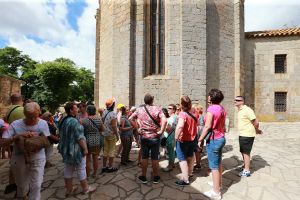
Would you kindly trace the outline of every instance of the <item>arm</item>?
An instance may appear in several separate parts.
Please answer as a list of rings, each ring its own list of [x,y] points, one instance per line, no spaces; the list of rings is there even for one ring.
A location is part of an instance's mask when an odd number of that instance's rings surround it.
[[[256,134],[262,134],[262,130],[259,129],[259,123],[257,119],[252,120],[251,122],[253,125],[256,131]]]
[[[117,127],[117,119],[112,119],[111,124],[113,132],[113,133],[117,138],[118,141],[119,139],[119,137]]]
[[[178,140],[180,134],[182,133],[184,125],[184,119],[183,118],[179,118],[178,121],[175,132],[175,140]]]
[[[103,123],[100,124],[100,130],[99,128],[100,132],[102,132],[106,129],[105,128]]]
[[[162,118],[162,122],[160,132],[159,130],[158,134],[162,134],[165,130],[167,125],[167,121],[166,117],[163,116]]]
[[[78,142],[80,146],[83,151],[85,156],[88,154],[88,151],[85,139],[81,138],[82,139],[78,140]]]
[[[132,126],[125,128],[125,120],[123,119],[121,119],[121,125],[120,130],[123,131],[128,131],[132,129],[133,127]]]
[[[212,122],[213,116],[209,111],[206,115],[206,120],[203,131],[198,141],[198,143],[199,147],[201,143],[204,139],[208,133],[212,126]]]

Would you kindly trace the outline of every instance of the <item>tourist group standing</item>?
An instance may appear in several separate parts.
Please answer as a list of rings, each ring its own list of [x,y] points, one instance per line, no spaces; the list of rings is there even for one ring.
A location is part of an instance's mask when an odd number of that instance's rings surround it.
[[[138,162],[141,168],[141,173],[137,178],[142,184],[149,181],[147,174],[149,160],[151,160],[152,172],[151,181],[155,184],[161,182],[159,163],[162,147],[168,154],[168,166],[161,171],[166,172],[172,171],[175,167],[175,161],[177,157],[181,171],[181,178],[174,183],[180,186],[189,186],[195,170],[201,170],[201,157],[205,143],[208,160],[208,164],[212,174],[212,190],[204,193],[208,197],[214,199],[221,199],[222,175],[222,150],[226,143],[225,134],[225,128],[226,112],[221,103],[224,98],[223,93],[217,89],[212,89],[208,94],[207,101],[209,106],[204,114],[202,105],[192,105],[191,99],[187,96],[181,97],[180,104],[169,104],[165,110],[154,104],[154,96],[147,93],[144,97],[144,104],[130,109],[122,104],[117,104],[114,98],[107,99],[105,103],[106,109],[97,108],[91,104],[69,102],[64,105],[65,115],[58,112],[53,116],[50,112],[41,113],[41,109],[36,102],[30,101],[23,103],[22,96],[18,94],[12,95],[11,99],[12,105],[9,109],[4,120],[0,120],[0,126],[1,138],[0,142],[2,158],[10,157],[9,184],[6,188],[6,193],[17,190],[16,197],[25,199],[36,200],[41,199],[41,187],[43,180],[44,168],[51,167],[56,164],[50,162],[53,148],[56,143],[64,164],[65,196],[68,197],[74,194],[78,188],[73,185],[73,174],[75,170],[80,183],[82,193],[86,194],[94,192],[96,188],[88,183],[88,177],[96,178],[98,174],[100,153],[103,152],[101,173],[112,173],[118,171],[118,167],[114,166],[115,157],[121,155],[121,167],[131,164],[130,153],[133,142],[139,147]],[[262,133],[253,110],[244,104],[244,97],[238,95],[235,99],[235,105],[238,109],[238,122],[240,150],[244,163],[239,176],[244,177],[250,176],[250,154],[256,134]],[[117,141],[121,142],[117,149]]]

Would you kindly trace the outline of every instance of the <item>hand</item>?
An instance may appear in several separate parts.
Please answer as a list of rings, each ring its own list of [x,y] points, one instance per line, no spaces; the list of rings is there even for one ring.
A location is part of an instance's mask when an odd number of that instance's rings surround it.
[[[162,133],[161,129],[160,131],[157,132],[158,135],[161,135]]]
[[[26,138],[30,138],[34,136],[35,135],[31,132],[27,132],[21,135]]]
[[[202,144],[202,140],[199,140],[198,142],[198,146],[201,150],[202,149],[201,144]]]
[[[263,134],[262,130],[258,129],[256,132],[256,134]]]
[[[88,153],[88,150],[86,149],[85,148],[83,153],[85,157]]]

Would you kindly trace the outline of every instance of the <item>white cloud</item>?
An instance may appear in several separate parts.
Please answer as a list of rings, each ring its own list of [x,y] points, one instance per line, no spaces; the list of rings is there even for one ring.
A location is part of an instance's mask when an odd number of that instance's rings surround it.
[[[7,38],[9,47],[10,45],[24,52],[34,59],[40,61],[52,60],[59,57],[66,57],[72,59],[77,65],[88,68],[94,71],[95,61],[95,26],[96,22],[94,17],[98,6],[98,1],[94,0],[85,0],[87,5],[82,14],[78,19],[78,32],[72,29],[68,23],[67,18],[68,11],[67,2],[76,2],[76,0],[25,0],[7,1],[0,0],[0,11],[1,15],[0,22],[0,37]],[[33,38],[27,36],[32,36],[40,38],[43,42],[36,42]]]
[[[291,0],[287,1],[277,0],[245,0],[245,31],[256,31],[263,30],[278,29],[294,27],[300,27],[300,0]]]

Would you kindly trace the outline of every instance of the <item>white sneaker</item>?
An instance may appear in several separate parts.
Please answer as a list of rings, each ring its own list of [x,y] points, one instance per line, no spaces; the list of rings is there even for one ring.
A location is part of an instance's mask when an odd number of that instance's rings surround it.
[[[217,200],[221,200],[222,198],[221,193],[216,193],[212,190],[209,191],[205,192],[204,191],[204,195],[210,198],[210,199]]]
[[[209,185],[212,187],[213,187],[213,182],[211,181],[209,181],[208,184]],[[222,185],[220,188],[221,189],[223,189]]]

